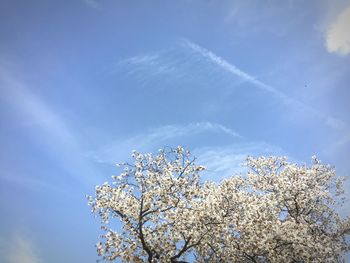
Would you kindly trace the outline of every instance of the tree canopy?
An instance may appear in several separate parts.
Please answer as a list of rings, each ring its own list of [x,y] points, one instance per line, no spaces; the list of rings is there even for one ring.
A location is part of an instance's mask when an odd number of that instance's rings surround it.
[[[98,253],[105,260],[112,261],[117,259],[127,262],[249,262],[257,263],[274,262],[341,262],[345,252],[349,250],[349,244],[346,238],[350,231],[350,218],[342,219],[334,207],[341,205],[343,193],[343,178],[337,177],[333,167],[323,164],[314,156],[309,166],[292,163],[284,157],[248,157],[246,163],[248,170],[247,174],[235,175],[220,182],[204,182],[200,176],[206,167],[197,164],[191,153],[181,147],[167,150],[160,150],[157,154],[133,152],[133,163],[124,163],[122,173],[118,176],[113,176],[113,182],[96,186],[96,195],[88,197],[92,212],[99,215],[102,223],[100,241],[96,245]],[[111,221],[121,221],[113,228]]]

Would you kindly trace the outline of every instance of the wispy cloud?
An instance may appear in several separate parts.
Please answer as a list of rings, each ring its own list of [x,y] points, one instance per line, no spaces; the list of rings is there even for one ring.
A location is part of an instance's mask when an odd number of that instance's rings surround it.
[[[216,65],[226,71],[234,75],[239,77],[245,81],[252,84],[256,87],[260,89],[270,93],[278,99],[282,100],[286,105],[290,105],[293,109],[297,110],[301,110],[306,113],[311,114],[323,120],[324,124],[334,129],[341,130],[339,129],[350,131],[350,130],[347,124],[341,120],[333,117],[306,104],[289,96],[275,88],[262,82],[258,80],[254,77],[247,73],[241,70],[233,64],[227,61],[221,57],[210,51],[184,38],[182,42],[184,45]]]
[[[240,35],[238,36],[252,35],[263,32],[265,34],[274,35],[279,37],[284,36],[290,32],[290,28],[292,27],[302,19],[303,12],[295,12],[294,8],[298,5],[291,3],[294,1],[274,1],[276,2],[269,1],[265,2],[253,0],[251,1],[240,1],[227,1],[228,5],[225,9],[225,14],[222,16],[225,24],[228,24],[231,30],[230,34]],[[283,23],[276,23],[276,21],[283,21]]]
[[[35,131],[33,136],[37,136],[41,141],[45,142],[46,151],[56,159],[64,170],[77,181],[84,185],[89,184],[89,180],[93,179],[95,175],[92,174],[93,169],[84,159],[85,150],[83,151],[78,141],[74,132],[69,128],[64,119],[43,100],[37,95],[33,91],[30,87],[18,79],[13,72],[0,67],[0,82],[1,102],[10,106],[16,117],[16,123],[23,126],[26,129]],[[23,182],[26,180],[19,180],[18,183]],[[2,173],[2,177],[6,176]],[[45,181],[43,185],[47,184]]]
[[[67,198],[70,200],[76,199],[77,197],[75,193],[71,192],[66,188],[56,183],[52,183],[52,178],[37,178],[30,174],[26,173],[20,174],[15,172],[8,169],[1,164],[0,184],[5,185],[15,185],[17,190],[20,185],[19,189],[25,189],[42,194],[48,193],[53,194],[58,194]]]
[[[169,50],[160,50],[156,52],[149,54],[144,54],[131,57],[122,60],[117,63],[112,71],[113,72],[126,69],[126,76],[132,75],[132,77],[138,79],[140,83],[144,82],[147,83],[149,80],[149,76],[155,76],[171,74],[172,76],[180,73],[177,70],[178,66],[177,61],[172,58],[166,58],[166,54],[167,54]],[[145,78],[145,72],[147,72],[148,78]]]
[[[255,88],[260,90],[266,93],[271,101],[278,101],[287,107],[285,109],[286,116],[292,118],[296,116],[299,119],[316,121],[321,125],[328,127],[339,136],[339,145],[347,141],[347,136],[350,132],[350,127],[346,122],[300,100],[294,98],[285,92],[271,85],[266,84],[213,52],[187,39],[183,39],[174,47],[167,50],[162,50],[146,55],[135,56],[120,62],[117,66],[121,70],[125,70],[122,75],[129,75],[134,80],[148,88],[157,86],[161,80],[161,88],[165,86],[173,87],[177,89],[184,87],[188,84],[198,87],[203,91],[208,92],[203,97],[207,99],[214,95],[213,85],[206,85],[209,81],[213,81],[214,85],[221,88],[221,92],[216,92],[215,96],[218,97],[216,101],[207,100],[202,110],[209,112],[212,111],[221,111],[223,105],[219,102],[223,100],[222,94],[231,95],[232,91],[238,88],[244,89]],[[250,85],[241,85],[246,83]],[[194,93],[195,94],[193,90],[189,90]]]
[[[142,55],[129,58],[118,63],[117,68],[122,68],[127,67],[126,74],[131,74],[134,78],[138,79],[142,82],[148,82],[153,79],[152,77],[157,75],[170,74],[172,80],[180,78],[188,80],[192,79],[198,76],[200,78],[207,74],[217,74],[212,77],[224,87],[229,85],[225,82],[219,82],[225,79],[224,75],[219,75],[221,70],[222,74],[228,73],[235,77],[235,81],[240,80],[239,84],[242,88],[242,81],[253,85],[252,86],[272,95],[271,97],[282,102],[293,110],[293,112],[299,111],[300,113],[318,118],[327,126],[338,131],[350,131],[350,129],[345,122],[290,96],[276,88],[263,82],[211,51],[194,43],[187,39],[182,39],[179,43],[183,49],[191,52],[197,56],[186,57],[182,52],[178,54],[173,50],[162,50],[149,55]],[[195,74],[191,74],[195,66],[196,69]],[[232,85],[232,80],[229,81]],[[163,77],[162,81],[165,81]]]
[[[261,142],[238,142],[223,146],[207,147],[200,147],[195,149],[194,152],[197,157],[197,162],[202,165],[206,166],[205,178],[208,179],[217,181],[230,176],[242,173],[244,174],[247,170],[244,164],[248,156],[273,155],[277,155],[279,156],[287,154],[279,147],[273,146],[267,143]]]
[[[47,182],[41,179],[39,179],[26,175],[19,175],[15,174],[12,172],[4,171],[4,169],[2,166],[2,171],[1,173],[0,180],[8,182],[14,184],[24,186],[32,190],[41,191],[45,189],[52,191],[60,192],[63,190],[52,184]]]
[[[350,22],[350,5],[342,10],[338,15],[331,23],[328,27],[325,35],[326,43],[327,50],[332,53],[336,53],[340,55],[348,55],[350,52],[350,32],[349,28]]]
[[[223,125],[217,123],[207,122],[197,122],[195,123],[190,123],[186,125],[168,125],[158,128],[151,130],[149,136],[150,140],[163,138],[166,139],[170,138],[183,136],[188,135],[192,135],[205,132],[214,132],[223,133],[235,137],[242,137],[238,133]]]
[[[286,99],[287,97],[286,95],[273,88],[272,87],[261,82],[256,79],[250,75],[241,70],[231,63],[228,62],[214,53],[186,39],[183,39],[182,43],[186,46],[190,48],[194,51],[200,54],[205,58],[214,63],[223,69],[243,79],[248,82],[255,84],[258,87],[264,90],[272,93],[276,95],[281,98]]]
[[[47,133],[53,136],[60,141],[72,145],[76,144],[74,137],[58,114],[57,114],[37,96],[26,87],[26,85],[14,78],[12,73],[9,72],[2,69],[0,73],[0,81],[2,81],[1,89],[2,99],[11,104],[23,115],[22,123],[25,125],[34,125],[38,126]]]
[[[83,0],[84,3],[90,7],[95,9],[99,9],[100,8],[99,4],[97,0]]]
[[[246,170],[243,165],[247,156],[251,155],[255,156],[260,155],[285,155],[284,151],[280,148],[264,142],[248,142],[240,135],[231,129],[221,124],[208,122],[196,122],[183,125],[167,125],[151,129],[142,133],[126,138],[121,139],[98,150],[91,154],[95,161],[102,163],[113,164],[124,161],[133,149],[143,152],[153,152],[165,146],[174,146],[181,145],[190,148],[197,159],[197,163],[206,166],[205,179],[215,180],[219,180],[232,175],[237,174]],[[212,140],[217,142],[217,138],[221,137],[228,137],[223,142],[213,145],[210,143]],[[206,138],[204,141],[201,136]]]
[[[193,144],[197,136],[204,135],[212,136],[216,134],[220,136],[225,135],[234,140],[240,140],[242,137],[237,133],[231,129],[221,124],[208,122],[195,122],[183,125],[166,125],[151,129],[140,134],[137,134],[131,137],[118,140],[102,148],[91,154],[95,161],[102,163],[108,163],[112,164],[123,161],[117,158],[125,158],[125,154],[129,154],[131,150],[146,151],[153,151],[168,145],[169,146],[183,145],[187,141]]]
[[[15,233],[10,237],[2,238],[0,242],[1,248],[1,258],[7,263],[41,263],[42,261],[39,256],[37,248],[33,240],[23,234]]]
[[[148,65],[158,65],[159,63],[159,55],[155,54],[151,54],[153,55],[135,56],[122,61],[120,62],[123,64],[127,63],[128,64],[140,64],[144,63]]]

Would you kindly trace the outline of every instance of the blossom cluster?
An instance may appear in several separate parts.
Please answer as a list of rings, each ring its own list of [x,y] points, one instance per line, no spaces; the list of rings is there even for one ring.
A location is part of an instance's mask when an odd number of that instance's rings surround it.
[[[112,261],[118,259],[124,262],[269,262],[340,262],[345,252],[349,250],[349,244],[346,238],[350,231],[350,218],[342,219],[335,210],[335,206],[339,204],[343,193],[342,178],[337,177],[334,168],[323,164],[314,156],[311,166],[292,164],[284,157],[272,157],[246,158],[249,171],[246,175],[236,175],[217,183],[201,181],[200,174],[206,167],[196,164],[190,152],[180,147],[168,150],[161,150],[156,154],[133,152],[133,164],[124,163],[122,173],[118,176],[113,176],[113,182],[96,186],[96,195],[88,197],[92,212],[99,215],[102,221],[102,233],[96,246],[99,255],[106,260]],[[122,227],[113,231],[110,221],[120,220]]]

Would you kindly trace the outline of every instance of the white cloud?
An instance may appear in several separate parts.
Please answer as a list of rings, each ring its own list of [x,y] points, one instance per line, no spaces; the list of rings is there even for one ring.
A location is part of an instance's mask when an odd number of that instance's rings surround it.
[[[61,116],[54,111],[50,105],[40,98],[34,91],[35,90],[21,81],[18,72],[8,70],[0,65],[0,80],[1,102],[11,106],[12,112],[15,112],[20,115],[18,119],[21,125],[28,127],[35,126],[37,131],[55,138],[56,141],[60,144],[68,144],[77,147],[77,143],[75,137]]]
[[[227,127],[218,123],[206,122],[195,122],[183,125],[166,125],[152,129],[140,134],[119,140],[102,148],[91,154],[95,161],[102,163],[107,163],[111,164],[122,161],[117,158],[125,158],[125,154],[129,154],[131,150],[146,151],[152,151],[165,146],[178,146],[176,144],[183,144],[185,138],[190,138],[191,140],[201,134],[208,134],[212,135],[215,134],[226,135],[233,139],[239,139],[243,138],[239,134]]]
[[[328,126],[333,129],[350,131],[350,129],[347,124],[340,120],[331,116],[304,103],[291,97],[275,88],[260,81],[255,78],[247,73],[241,70],[233,64],[229,62],[212,52],[184,38],[182,44],[194,51],[223,69],[224,70],[231,73],[252,84],[256,87],[260,89],[270,93],[278,99],[282,100],[286,105],[290,105],[293,109],[301,111],[305,113],[312,114],[317,117],[323,120],[324,124]]]
[[[169,49],[161,50],[148,55],[138,56],[132,57],[122,61],[117,66],[119,67],[132,66],[127,69],[127,74],[132,74],[133,79],[139,79],[141,83],[146,82],[154,77],[160,75],[163,80],[168,78],[164,78],[163,74],[171,74],[171,77],[188,80],[193,77],[187,67],[195,65],[197,69],[204,69],[196,73],[203,74],[218,73],[218,69],[234,76],[242,82],[246,82],[258,89],[262,90],[271,95],[271,99],[279,100],[288,107],[289,118],[300,118],[304,120],[305,118],[316,119],[321,123],[340,134],[349,134],[350,128],[348,124],[342,120],[335,117],[321,110],[307,104],[300,100],[295,99],[286,93],[278,89],[259,80],[230,62],[219,56],[213,52],[194,43],[187,39],[180,40],[180,47],[185,49],[184,57],[178,56],[177,53],[179,46]],[[219,103],[215,105],[209,105],[218,110],[221,106]],[[231,87],[224,83],[223,87],[227,89]],[[247,87],[242,84],[241,87]],[[170,130],[172,127],[166,127]],[[227,90],[228,94],[231,91]]]
[[[2,167],[2,172],[0,176],[0,180],[6,181],[16,185],[21,185],[32,190],[42,191],[44,189],[48,189],[46,190],[53,191],[62,192],[62,189],[41,179],[40,180],[33,177],[27,175],[23,175],[15,174],[12,172],[4,171],[4,167]]]
[[[174,65],[169,61],[165,62],[162,56],[164,51],[161,50],[157,52],[152,54],[147,54],[135,56],[120,61],[116,64],[115,68],[116,72],[122,68],[125,69],[125,67],[130,67],[127,72],[127,74],[132,74],[140,80],[144,80],[144,76],[141,72],[148,72],[148,74],[152,75],[171,74],[176,72],[176,65]],[[137,72],[141,73],[139,76],[135,76],[135,72],[137,74]]]
[[[343,150],[350,145],[350,133],[343,135],[338,141],[323,150],[323,154],[327,156],[336,156],[340,154],[340,153],[338,152]]]
[[[151,130],[151,137],[159,137],[159,139],[164,138],[164,139],[169,138],[182,136],[191,134],[191,135],[208,131],[214,132],[218,132],[226,134],[235,137],[240,137],[240,135],[227,127],[223,125],[215,123],[207,122],[198,122],[194,123],[190,123],[186,125],[168,125],[158,128]]]
[[[271,92],[280,97],[286,97],[284,94],[269,86],[259,81],[250,75],[241,70],[237,67],[231,63],[227,62],[226,60],[222,58],[210,51],[186,39],[183,40],[184,45],[190,48],[204,57],[213,62],[219,66],[223,69],[245,80],[246,81],[256,85],[258,87],[269,92]]]
[[[39,257],[37,249],[33,241],[26,236],[17,233],[13,235],[9,238],[1,238],[1,257],[7,263],[38,263],[42,262]]]
[[[247,170],[245,166],[245,161],[248,156],[273,155],[286,155],[284,151],[280,147],[273,146],[263,142],[239,142],[228,145],[219,147],[208,147],[198,148],[194,150],[194,154],[197,158],[197,163],[206,166],[205,179],[213,180],[218,181],[224,178],[241,173],[244,174]]]
[[[161,144],[175,138],[183,137],[188,136],[194,136],[205,132],[225,134],[237,138],[241,138],[241,136],[237,133],[225,126],[220,124],[208,122],[194,122],[189,124],[181,125],[167,125],[151,129],[145,134],[140,134],[126,140],[127,144],[137,146],[141,148],[148,147]]]
[[[38,126],[47,133],[55,137],[60,141],[63,142],[69,143],[70,145],[75,144],[75,139],[60,116],[51,109],[37,96],[32,92],[22,83],[13,77],[11,73],[3,71],[0,74],[0,79],[2,82],[2,93],[3,99],[13,105],[16,110],[18,110],[23,117],[22,124],[27,125],[34,125]]]
[[[340,55],[348,55],[350,52],[350,6],[346,7],[334,20],[329,26],[326,35],[326,44],[328,51],[332,53],[336,53]]]
[[[335,130],[347,133],[350,129],[349,125],[341,120],[330,115],[303,102],[292,97],[276,88],[261,81],[211,51],[198,45],[187,39],[182,39],[180,42],[180,46],[200,56],[195,58],[197,64],[203,64],[205,69],[215,71],[215,67],[219,67],[221,70],[238,77],[241,81],[249,83],[255,87],[272,95],[273,98],[281,101],[292,109],[292,113],[298,112],[302,116],[312,116],[321,120],[323,124]],[[137,78],[142,82],[144,82],[154,75],[171,74],[177,77],[189,79],[192,77],[187,71],[183,72],[180,68],[188,65],[188,59],[174,59],[172,55],[173,49],[169,50],[161,50],[152,54],[132,57],[121,61],[117,64],[117,68],[124,67],[129,65],[133,67],[128,69],[127,74],[133,74],[133,79]],[[213,67],[207,67],[208,64],[210,65]]]
[[[97,0],[83,0],[83,2],[87,5],[92,8],[97,9],[99,8],[99,4]]]
[[[151,55],[137,56],[136,56],[129,58],[125,60],[121,61],[121,64],[127,63],[134,64],[139,64],[144,63],[148,65],[158,64],[159,56],[160,55],[154,54]]]
[[[206,166],[207,169],[204,175],[204,179],[218,181],[229,176],[246,171],[246,169],[243,165],[247,156],[270,155],[285,155],[284,151],[280,148],[263,142],[247,142],[238,134],[229,128],[218,123],[204,122],[195,122],[184,125],[167,125],[152,129],[140,134],[119,140],[100,149],[92,153],[92,157],[98,162],[110,164],[114,164],[125,160],[133,149],[143,152],[153,152],[165,146],[172,146],[183,145],[186,141],[190,142],[190,148],[197,159],[197,163]],[[217,135],[221,137],[227,136],[227,140],[223,143],[213,146],[210,142],[212,137]],[[202,135],[206,136],[207,140],[200,140],[199,144],[196,144],[195,140]]]
[[[47,153],[52,156],[67,173],[72,176],[84,186],[90,185],[92,181],[96,180],[97,174],[91,166],[84,158],[85,151],[82,148],[78,140],[75,132],[69,127],[64,119],[47,103],[33,92],[34,89],[19,80],[19,75],[0,66],[0,91],[1,93],[0,102],[10,106],[11,110],[10,112],[15,115],[16,124],[23,126],[23,130],[33,131],[33,136],[37,136],[45,145]],[[8,180],[11,181],[18,181],[19,183],[32,180],[31,175],[22,175],[28,178]],[[4,174],[0,176],[6,180],[10,178]],[[35,180],[35,185],[39,182]],[[43,186],[47,183],[42,182]]]
[[[203,165],[206,167],[205,177],[210,177],[210,179],[215,181],[233,175],[245,172],[245,168],[243,165],[248,154],[247,152],[242,153],[232,152],[227,149],[213,148],[209,148],[205,149],[197,149],[194,151],[198,154],[197,159],[198,164]]]
[[[223,15],[224,23],[228,24],[232,30],[231,33],[237,36],[242,36],[253,35],[263,33],[278,36],[276,37],[286,36],[292,27],[302,19],[302,16],[306,10],[294,12],[297,4],[292,1],[265,1],[253,0],[247,1],[238,0],[234,1],[221,1],[229,3],[225,9],[226,13]],[[283,23],[276,23],[276,21],[283,21]]]

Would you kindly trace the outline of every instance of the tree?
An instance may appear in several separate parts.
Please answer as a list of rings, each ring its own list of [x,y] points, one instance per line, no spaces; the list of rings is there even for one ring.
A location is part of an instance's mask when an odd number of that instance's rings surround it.
[[[288,162],[286,158],[274,157],[247,158],[248,175],[235,175],[219,183],[200,181],[200,173],[206,168],[195,164],[195,159],[189,152],[179,147],[171,150],[160,150],[157,155],[134,152],[132,156],[134,160],[134,164],[124,163],[124,171],[118,176],[114,176],[112,184],[106,183],[96,187],[96,197],[88,197],[93,212],[99,215],[102,220],[102,231],[101,240],[96,246],[99,255],[110,261],[120,259],[125,262],[259,262],[340,262],[349,247],[346,237],[350,232],[350,218],[342,219],[335,210],[335,205],[341,204],[343,192],[342,184],[343,179],[336,176],[334,168],[323,164],[314,156],[311,166],[299,165]],[[113,230],[110,221],[116,218],[120,220],[122,227],[118,230]]]

